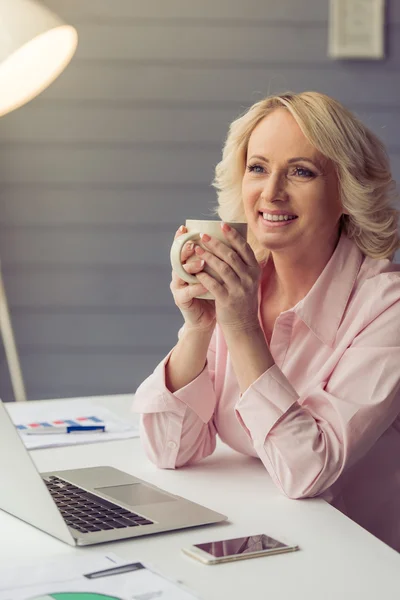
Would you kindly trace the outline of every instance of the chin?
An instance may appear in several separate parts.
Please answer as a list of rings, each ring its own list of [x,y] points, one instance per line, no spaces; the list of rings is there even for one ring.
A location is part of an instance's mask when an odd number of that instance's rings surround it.
[[[255,236],[259,245],[266,249],[270,251],[278,251],[287,249],[297,244],[302,237],[297,234],[293,235],[294,232],[288,235],[286,232],[281,232],[277,229],[276,231],[272,232],[262,232],[262,235],[258,230],[258,235]]]

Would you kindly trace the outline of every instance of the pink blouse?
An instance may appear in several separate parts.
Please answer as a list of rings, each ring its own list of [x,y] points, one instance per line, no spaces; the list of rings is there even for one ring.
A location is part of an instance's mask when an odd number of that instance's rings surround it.
[[[217,325],[210,344],[206,367],[194,381],[172,394],[166,387],[164,374],[169,354],[136,391],[133,410],[142,413],[142,438],[148,457],[161,468],[174,468],[203,459],[215,450],[217,433],[221,440],[240,453],[259,457],[278,488],[291,499],[320,496],[389,545],[400,550],[400,267],[387,260],[375,260],[364,256],[353,242],[342,235],[332,257],[311,290],[295,307],[280,314],[275,322],[270,347],[275,363],[241,395],[221,330]]]

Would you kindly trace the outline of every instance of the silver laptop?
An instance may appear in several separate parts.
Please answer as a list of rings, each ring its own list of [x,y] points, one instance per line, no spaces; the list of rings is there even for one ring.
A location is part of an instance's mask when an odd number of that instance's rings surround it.
[[[129,474],[107,466],[86,468],[45,473],[38,472],[3,403],[0,400],[0,509],[71,545],[90,545],[219,522],[227,517],[183,498],[173,495]]]

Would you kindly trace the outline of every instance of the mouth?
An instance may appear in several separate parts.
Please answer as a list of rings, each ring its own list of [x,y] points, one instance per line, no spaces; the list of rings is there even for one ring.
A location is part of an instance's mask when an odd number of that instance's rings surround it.
[[[289,213],[283,211],[275,213],[271,213],[260,211],[259,216],[263,224],[268,228],[273,227],[280,227],[289,225],[293,223],[299,216]]]

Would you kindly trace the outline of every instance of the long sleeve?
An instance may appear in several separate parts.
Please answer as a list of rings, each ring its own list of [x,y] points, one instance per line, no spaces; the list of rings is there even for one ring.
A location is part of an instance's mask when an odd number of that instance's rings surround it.
[[[136,392],[133,407],[134,412],[142,413],[141,422],[141,437],[146,453],[150,460],[160,467],[165,468],[175,468],[191,462],[200,460],[211,454],[216,446],[216,430],[213,419],[214,410],[217,402],[214,385],[215,373],[215,332],[208,349],[206,366],[200,375],[189,384],[172,394],[165,385],[165,368],[172,351],[156,368],[153,373],[140,385]]]
[[[333,484],[345,469],[353,465],[368,452],[394,421],[400,412],[400,302],[398,301],[376,316],[363,328],[344,352],[328,377],[302,395],[298,394],[278,367],[274,365],[247,390],[236,404],[236,415],[243,428],[251,438],[254,448],[278,487],[290,498],[303,498],[319,495]]]

